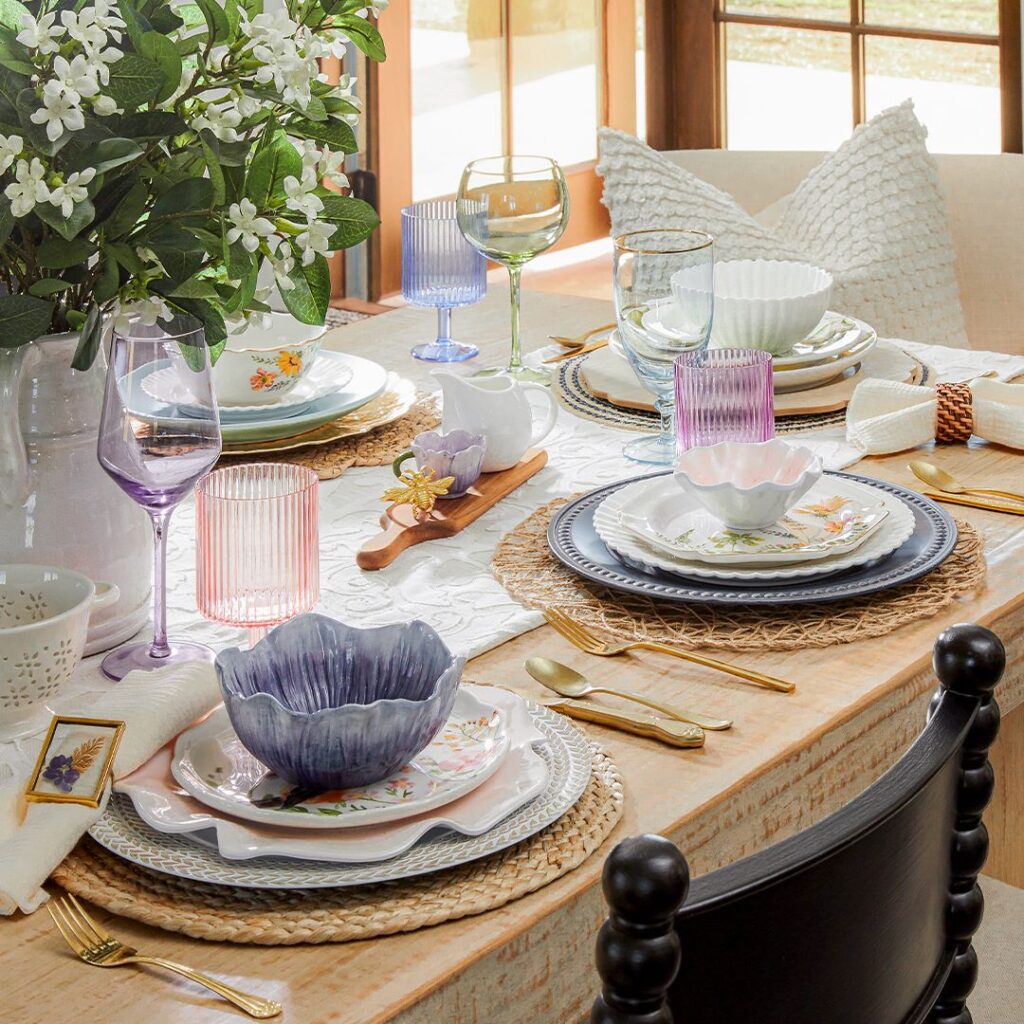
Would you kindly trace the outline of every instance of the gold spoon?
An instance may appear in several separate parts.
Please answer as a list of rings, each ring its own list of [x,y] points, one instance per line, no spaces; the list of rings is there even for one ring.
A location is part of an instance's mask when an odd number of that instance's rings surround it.
[[[923,460],[914,460],[909,463],[909,467],[916,477],[935,489],[953,494],[967,494],[986,495],[1007,498],[1013,500],[1024,501],[1024,494],[996,489],[970,488],[963,485],[954,477],[946,471],[935,465]]]
[[[562,336],[551,335],[548,339],[565,348],[578,348],[583,346],[589,338],[602,332],[614,330],[617,325],[614,323],[599,326],[587,331],[573,338]]]
[[[527,672],[540,684],[564,697],[579,698],[598,693],[603,693],[639,703],[677,720],[687,722],[708,730],[721,731],[732,727],[731,721],[706,716],[652,700],[642,696],[615,689],[593,685],[583,676],[568,666],[547,658],[535,657],[524,662]]]

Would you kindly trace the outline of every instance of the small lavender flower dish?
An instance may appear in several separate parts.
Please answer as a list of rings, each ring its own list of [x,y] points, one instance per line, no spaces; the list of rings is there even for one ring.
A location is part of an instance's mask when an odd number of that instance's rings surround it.
[[[249,651],[228,648],[217,656],[215,665],[228,716],[243,746],[274,773],[304,790],[323,791],[368,785],[389,776],[428,744],[447,720],[454,702],[466,659],[454,656],[435,631],[421,620],[365,630],[313,613],[301,615],[275,628]]]
[[[433,471],[435,480],[451,476],[455,478],[447,494],[438,497],[443,498],[455,498],[463,496],[480,477],[486,449],[486,443],[484,437],[459,429],[444,433],[432,431],[419,434],[412,441],[411,450],[400,455],[393,464],[395,475],[400,477],[402,464],[410,458],[415,458],[419,472]]]

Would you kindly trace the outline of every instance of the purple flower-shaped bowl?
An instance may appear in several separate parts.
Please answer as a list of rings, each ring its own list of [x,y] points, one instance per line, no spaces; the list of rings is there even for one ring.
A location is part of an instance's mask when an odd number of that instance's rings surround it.
[[[466,659],[454,656],[432,627],[420,621],[362,630],[318,614],[303,614],[274,629],[250,650],[228,649],[217,655],[215,665],[228,716],[243,746],[278,776],[304,789],[321,791],[363,786],[390,776],[431,741],[450,715]]]
[[[411,444],[418,468],[422,472],[434,470],[434,480],[452,476],[456,478],[444,498],[461,497],[477,480],[481,474],[485,451],[484,437],[459,429],[442,434],[435,431],[421,433],[414,438]]]

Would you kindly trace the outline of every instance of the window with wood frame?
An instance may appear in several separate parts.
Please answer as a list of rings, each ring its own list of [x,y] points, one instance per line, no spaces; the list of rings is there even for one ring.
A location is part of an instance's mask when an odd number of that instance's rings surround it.
[[[852,127],[904,99],[913,98],[918,116],[929,129],[929,147],[938,152],[1022,152],[1021,58],[1021,0],[685,0],[647,0],[648,139],[656,148],[831,149],[848,136]]]

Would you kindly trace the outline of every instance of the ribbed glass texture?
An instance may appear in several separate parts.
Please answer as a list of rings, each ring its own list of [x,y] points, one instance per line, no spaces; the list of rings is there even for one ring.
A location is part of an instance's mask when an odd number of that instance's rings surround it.
[[[455,200],[425,200],[402,209],[402,294],[406,301],[415,305],[449,309],[474,303],[484,296],[486,289],[486,265],[483,256],[467,242],[459,227]]]
[[[770,354],[759,350],[721,348],[680,354],[675,361],[675,406],[677,451],[683,451],[727,441],[762,442],[774,437],[773,361]]]
[[[210,620],[261,631],[311,609],[319,598],[318,478],[313,471],[291,464],[242,464],[218,470],[203,479],[196,488],[197,571],[197,607]]]

